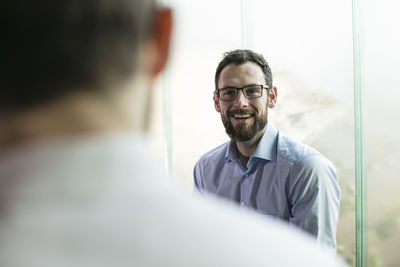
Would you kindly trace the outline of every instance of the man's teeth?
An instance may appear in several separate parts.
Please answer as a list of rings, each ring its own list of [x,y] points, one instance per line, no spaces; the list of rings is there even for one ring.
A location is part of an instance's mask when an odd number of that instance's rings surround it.
[[[235,114],[234,117],[236,119],[243,119],[251,117],[251,115],[247,114]]]

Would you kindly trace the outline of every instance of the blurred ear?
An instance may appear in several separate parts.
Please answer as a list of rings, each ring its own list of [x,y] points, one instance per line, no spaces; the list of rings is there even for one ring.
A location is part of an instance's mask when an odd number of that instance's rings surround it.
[[[278,88],[274,87],[269,91],[269,99],[268,106],[269,108],[273,108],[275,106],[277,99],[277,89]]]
[[[218,97],[215,91],[214,90],[213,97],[213,98],[215,109],[217,112],[221,112],[220,106],[220,102]]]
[[[172,10],[168,8],[161,8],[157,10],[157,11],[154,23],[154,32],[153,36],[154,48],[154,63],[152,71],[153,76],[158,75],[164,68],[167,62],[169,51],[171,37],[172,27],[172,21],[173,19]]]

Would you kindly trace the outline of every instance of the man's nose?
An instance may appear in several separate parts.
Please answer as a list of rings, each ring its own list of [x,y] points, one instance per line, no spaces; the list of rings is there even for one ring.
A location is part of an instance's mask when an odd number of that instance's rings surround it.
[[[248,106],[248,102],[249,102],[248,98],[246,97],[245,96],[241,90],[238,90],[238,93],[235,103],[238,107],[244,107]]]

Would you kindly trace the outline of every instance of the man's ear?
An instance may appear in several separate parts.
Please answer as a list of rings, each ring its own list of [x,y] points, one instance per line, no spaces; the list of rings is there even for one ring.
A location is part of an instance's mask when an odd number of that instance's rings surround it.
[[[221,112],[220,106],[220,102],[218,97],[215,91],[214,90],[213,97],[213,98],[215,109],[217,112]]]
[[[277,89],[278,88],[274,87],[269,91],[269,101],[268,106],[269,108],[273,108],[275,106],[277,99]]]
[[[172,10],[168,8],[161,8],[156,11],[156,14],[154,24],[154,28],[153,39],[155,47],[155,61],[153,66],[152,74],[155,76],[159,74],[164,68],[167,62],[169,51],[172,29],[172,23],[173,19]]]

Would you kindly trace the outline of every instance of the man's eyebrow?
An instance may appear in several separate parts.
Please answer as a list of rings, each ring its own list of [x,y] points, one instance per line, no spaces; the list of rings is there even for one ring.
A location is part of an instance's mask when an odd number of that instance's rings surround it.
[[[239,87],[231,86],[225,86],[218,89],[222,89],[233,88],[237,88]]]
[[[229,86],[225,86],[217,89],[221,89],[234,88],[241,88],[251,86],[258,85],[262,85],[264,84],[251,83],[246,85],[245,85],[241,87],[231,86],[227,85]]]
[[[254,83],[250,83],[252,84],[248,84],[243,87],[258,85],[262,85],[264,84]]]

